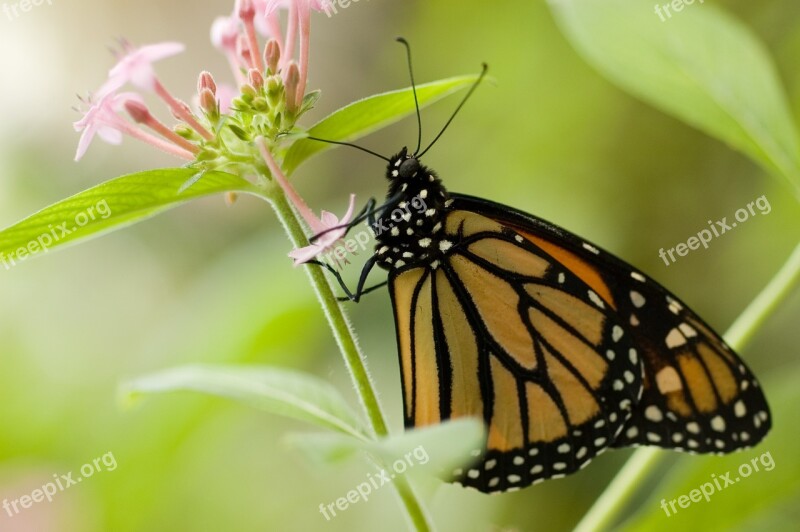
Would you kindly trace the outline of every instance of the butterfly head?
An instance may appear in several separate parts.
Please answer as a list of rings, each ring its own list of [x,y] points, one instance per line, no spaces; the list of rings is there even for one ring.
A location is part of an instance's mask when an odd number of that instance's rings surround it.
[[[410,153],[406,146],[401,151],[390,159],[387,169],[387,178],[392,182],[410,182],[420,175],[423,168],[419,160],[415,155]]]
[[[439,178],[433,170],[423,165],[417,155],[405,147],[400,152],[390,158],[387,167],[386,176],[389,181],[389,193],[387,198],[396,197],[400,194],[408,200],[421,193],[424,198],[433,196],[433,192],[437,197],[445,197],[446,193]]]

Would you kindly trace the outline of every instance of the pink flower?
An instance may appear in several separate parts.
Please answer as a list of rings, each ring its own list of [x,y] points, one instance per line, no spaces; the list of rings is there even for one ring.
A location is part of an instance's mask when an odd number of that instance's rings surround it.
[[[324,233],[321,237],[308,246],[291,251],[288,256],[293,259],[295,266],[305,263],[341,245],[341,239],[347,232],[347,225],[352,219],[355,208],[355,194],[351,194],[347,211],[341,219],[327,211],[322,210],[320,218],[316,218],[313,214],[299,209],[314,235]],[[340,257],[336,256],[337,262]]]
[[[125,103],[132,100],[144,104],[140,96],[133,93],[125,93],[119,94],[109,93],[99,98],[91,98],[89,102],[91,106],[85,113],[82,119],[73,124],[75,131],[82,132],[75,157],[76,161],[82,158],[96,135],[109,144],[118,145],[122,142],[124,132],[130,125],[118,114],[123,108]]]
[[[325,7],[328,2],[327,0],[266,0],[266,15],[272,14],[276,9],[283,8],[288,9],[293,4],[299,7],[307,7],[319,12],[324,11]]]
[[[257,29],[261,35],[274,38],[280,40],[281,37],[280,21],[277,12],[268,13],[267,8],[269,0],[254,0],[254,3],[256,11],[255,24]]]
[[[150,117],[149,112],[143,100],[137,93],[118,93],[112,92],[100,98],[91,98],[89,102],[90,107],[85,113],[82,119],[74,123],[75,130],[82,133],[79,142],[75,158],[76,161],[82,158],[96,135],[110,144],[117,145],[121,143],[124,134],[136,138],[172,155],[188,160],[194,159],[194,152],[191,145],[183,145],[184,140],[176,138],[177,143],[159,138],[140,129],[121,117],[118,113],[125,109],[141,118]],[[178,136],[166,129],[165,134]],[[152,120],[147,120],[152,125]]]
[[[325,233],[310,245],[292,251],[288,255],[294,259],[295,266],[308,262],[330,250],[337,248],[341,243],[341,239],[347,232],[347,225],[351,222],[355,207],[355,194],[351,194],[347,212],[339,219],[330,212],[323,211],[318,219],[302,198],[291,185],[273,156],[264,138],[260,137],[255,140],[258,147],[271,174],[283,191],[286,197],[305,221],[314,235]],[[335,259],[338,263],[341,259],[335,255]]]
[[[211,29],[211,40],[213,45],[218,49],[228,52],[235,52],[236,48],[236,44],[239,34],[239,19],[232,17],[219,17],[214,20]]]
[[[125,44],[126,53],[109,72],[109,78],[98,91],[98,96],[103,96],[120,88],[128,82],[144,90],[152,91],[156,89],[157,80],[153,65],[157,61],[181,53],[185,48],[183,44],[174,42],[166,42],[135,48]]]

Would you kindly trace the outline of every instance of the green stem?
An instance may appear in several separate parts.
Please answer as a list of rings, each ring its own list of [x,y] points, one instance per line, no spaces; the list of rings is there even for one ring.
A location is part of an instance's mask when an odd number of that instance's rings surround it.
[[[388,429],[372,382],[365,364],[365,360],[356,342],[355,334],[350,323],[332,290],[321,268],[312,266],[305,266],[304,268],[319,300],[345,362],[363,408],[369,419],[371,428],[377,437],[384,437],[388,435]],[[295,247],[302,247],[309,244],[301,224],[285,197],[282,193],[274,193],[269,199]]]
[[[386,422],[365,362],[365,358],[359,349],[353,329],[321,268],[313,265],[304,268],[323,308],[324,312],[343,357],[360,401],[376,437],[386,437],[388,433]],[[295,247],[302,247],[309,244],[300,221],[284,195],[276,189],[276,192],[265,196],[273,207]],[[404,479],[398,478],[394,485],[403,504],[413,527],[420,532],[431,531],[433,527],[425,511],[413,490]]]
[[[610,529],[630,501],[631,496],[667,454],[660,449],[651,447],[636,450],[608,486],[577,525],[573,532],[596,532]],[[735,350],[739,351],[750,341],[761,326],[800,281],[800,244],[798,244],[788,260],[768,284],[740,315],[725,334],[726,341]]]

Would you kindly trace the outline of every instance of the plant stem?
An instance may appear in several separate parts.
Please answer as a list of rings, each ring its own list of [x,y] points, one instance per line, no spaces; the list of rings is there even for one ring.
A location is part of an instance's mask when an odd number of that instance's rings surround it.
[[[365,364],[365,360],[358,347],[352,327],[323,273],[322,268],[314,266],[303,266],[321,304],[356,390],[375,436],[383,437],[388,435],[388,429],[372,382]],[[270,196],[270,201],[295,247],[308,246],[303,227],[283,194],[277,193]]]
[[[637,450],[624,465],[601,495],[597,499],[575,528],[573,532],[597,532],[610,529],[629,502],[631,497],[640,484],[654,469],[667,453],[660,449],[651,447]],[[725,335],[726,340],[733,349],[739,351],[749,342],[766,320],[790,293],[800,279],[800,244],[798,244],[787,261],[768,284],[740,315],[730,327]]]
[[[305,270],[321,304],[334,336],[341,352],[360,401],[367,416],[374,435],[378,438],[388,436],[388,431],[383,413],[367,368],[365,358],[359,349],[353,329],[321,268],[316,266],[304,266]],[[266,196],[276,212],[293,244],[297,247],[308,245],[306,236],[299,220],[283,193],[276,190],[275,193]],[[434,529],[427,514],[410,485],[403,478],[399,478],[393,483],[413,525],[418,532],[426,532]]]

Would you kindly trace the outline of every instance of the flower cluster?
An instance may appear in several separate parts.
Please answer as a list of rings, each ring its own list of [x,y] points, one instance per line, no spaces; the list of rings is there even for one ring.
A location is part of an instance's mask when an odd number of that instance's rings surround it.
[[[245,176],[256,176],[263,181],[272,177],[315,233],[327,232],[314,244],[290,254],[298,264],[310,261],[320,253],[339,245],[345,229],[330,230],[348,222],[353,214],[354,199],[352,195],[348,213],[340,220],[324,210],[320,219],[315,216],[288,182],[275,159],[275,153],[281,153],[281,141],[290,142],[303,132],[296,127],[297,120],[315,104],[319,91],[306,93],[311,12],[324,10],[325,0],[237,0],[232,15],[215,19],[211,29],[211,41],[227,58],[238,90],[227,84],[218,84],[211,73],[204,71],[199,76],[194,103],[190,105],[174,96],[164,85],[156,73],[154,63],[180,53],[185,49],[181,43],[168,42],[136,47],[123,40],[117,64],[110,70],[107,81],[84,102],[88,108],[74,126],[81,135],[75,160],[83,157],[95,136],[111,144],[120,144],[125,134],[187,161],[200,172],[208,170],[223,170]],[[144,98],[145,93],[154,95],[164,103],[177,124],[170,127],[153,115]],[[285,33],[281,23],[281,10],[286,11]],[[131,85],[140,92],[122,91]],[[258,36],[266,37],[266,43],[262,48]]]

